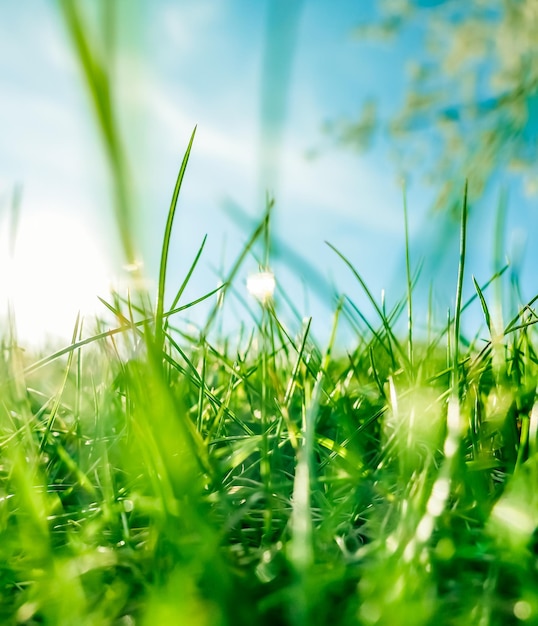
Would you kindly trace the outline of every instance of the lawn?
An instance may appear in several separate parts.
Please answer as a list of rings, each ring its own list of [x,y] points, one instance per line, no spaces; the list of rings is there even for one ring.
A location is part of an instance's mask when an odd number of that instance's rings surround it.
[[[518,313],[504,321],[494,289],[504,281],[503,269],[486,284],[478,285],[466,265],[468,200],[466,189],[461,196],[460,252],[453,307],[443,320],[413,306],[413,290],[421,275],[411,264],[406,228],[406,281],[395,307],[377,301],[343,251],[332,248],[356,281],[356,293],[336,296],[330,340],[319,346],[311,335],[311,320],[282,315],[283,303],[294,304],[271,273],[270,234],[272,200],[218,289],[186,301],[204,251],[204,241],[183,281],[173,285],[167,267],[174,216],[195,138],[193,133],[177,178],[164,231],[156,296],[137,289],[102,299],[107,321],[77,320],[69,346],[39,355],[18,345],[15,318],[3,329],[0,369],[0,623],[7,624],[66,626],[190,625],[390,626],[538,624],[538,497],[538,370],[534,302],[519,303],[513,290],[511,308]],[[127,261],[133,256],[126,163],[108,99],[112,87],[70,1],[61,3],[91,95],[112,176],[117,220]],[[235,299],[250,313],[238,334],[222,332],[220,318]],[[462,324],[469,306],[480,309],[484,323],[475,337],[465,336]],[[261,272],[249,282],[250,297],[241,283],[241,267],[255,257]],[[203,325],[185,324],[185,315],[202,303],[210,308]],[[342,325],[351,331],[345,345],[336,339]],[[365,297],[373,314],[363,313],[356,296]],[[471,284],[475,290],[469,300],[462,296]]]
[[[241,266],[259,239],[269,242],[270,207],[235,262],[227,281],[216,291],[186,303],[182,295],[203,253],[203,244],[169,309],[165,304],[166,265],[174,214],[192,143],[191,139],[176,183],[163,242],[159,288],[154,307],[145,293],[115,294],[102,302],[116,322],[89,336],[77,322],[70,346],[38,359],[18,346],[14,325],[4,333],[2,348],[0,548],[1,619],[6,624],[326,624],[495,624],[536,623],[537,436],[536,379],[538,374],[532,301],[500,331],[486,303],[487,285],[475,285],[475,296],[464,303],[467,197],[462,198],[461,248],[454,310],[440,327],[431,322],[427,334],[414,332],[413,279],[408,263],[407,293],[392,311],[375,301],[357,270],[337,251],[371,302],[376,316],[368,321],[350,297],[341,297],[335,307],[333,331],[327,346],[317,346],[310,336],[310,320],[298,319],[290,328],[279,320],[278,303],[282,298],[264,266],[266,291],[249,301],[253,322],[237,337],[224,337],[216,331]],[[461,319],[470,304],[483,307],[484,333],[471,341],[461,335]],[[204,327],[181,326],[181,314],[207,298],[213,305]],[[335,343],[337,327],[345,322],[354,330],[355,340],[345,347]]]

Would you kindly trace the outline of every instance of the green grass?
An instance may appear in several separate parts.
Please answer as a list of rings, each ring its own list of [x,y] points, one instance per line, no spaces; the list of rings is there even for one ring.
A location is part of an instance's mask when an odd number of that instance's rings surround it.
[[[0,623],[29,625],[279,625],[501,625],[538,623],[538,495],[538,366],[534,303],[510,303],[520,311],[503,329],[489,308],[490,284],[480,285],[465,269],[467,197],[462,198],[461,246],[454,309],[441,325],[430,319],[426,333],[416,323],[429,312],[418,310],[411,297],[419,274],[411,265],[405,206],[406,291],[392,310],[376,300],[344,252],[333,248],[371,305],[373,317],[367,317],[353,299],[343,295],[336,304],[331,339],[320,347],[310,335],[311,320],[284,323],[280,305],[293,301],[281,291],[264,305],[244,300],[238,280],[244,261],[254,255],[264,270],[270,266],[270,203],[220,289],[187,303],[183,296],[203,254],[205,239],[181,285],[167,285],[167,259],[177,201],[193,142],[191,137],[172,196],[164,237],[155,306],[147,293],[113,294],[102,305],[117,324],[102,324],[92,336],[77,322],[70,345],[51,354],[35,356],[18,346],[14,323],[3,333],[0,360]],[[106,46],[99,47],[75,2],[62,0],[61,6],[86,78],[111,172],[116,215],[126,259],[136,260],[130,178],[114,109],[113,82],[107,70]],[[248,309],[252,322],[237,337],[221,335],[218,323],[232,298]],[[470,305],[482,308],[486,336],[469,340],[462,335],[462,319]],[[182,323],[182,314],[206,299],[212,307],[199,331]],[[335,339],[342,324],[351,329],[354,339],[342,347]],[[473,282],[476,294],[465,302],[463,286]],[[168,306],[166,295],[174,286],[178,290]]]
[[[269,212],[241,252],[221,290],[206,295],[217,302],[203,330],[186,333],[177,316],[198,302],[182,304],[183,282],[169,311],[164,304],[166,256],[179,187],[175,189],[166,229],[156,309],[149,309],[145,293],[126,299],[116,293],[105,303],[118,325],[84,338],[78,322],[70,346],[36,361],[18,346],[14,330],[5,334],[2,346],[0,445],[0,620],[6,624],[293,624],[463,624],[497,625],[538,622],[537,555],[538,404],[535,391],[538,374],[532,302],[499,333],[471,343],[460,336],[461,316],[472,302],[463,302],[466,199],[463,203],[462,240],[455,312],[427,341],[413,327],[412,278],[409,263],[407,296],[390,312],[373,298],[360,275],[342,253],[338,253],[372,303],[377,319],[367,320],[350,298],[341,299],[335,311],[333,332],[327,346],[317,347],[310,336],[310,321],[288,330],[276,315],[278,301],[252,305],[253,327],[238,338],[220,336],[211,329],[231,296],[241,263],[252,253],[257,239],[268,242]],[[356,330],[356,340],[343,349],[335,344],[336,329],[344,322]],[[473,280],[488,329],[493,328],[483,287]],[[407,332],[399,333],[398,319],[407,308]],[[203,245],[187,277],[194,276]]]

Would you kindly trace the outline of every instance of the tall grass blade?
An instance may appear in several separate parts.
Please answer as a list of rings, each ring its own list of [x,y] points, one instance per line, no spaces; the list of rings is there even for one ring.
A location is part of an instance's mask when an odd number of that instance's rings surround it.
[[[468,181],[465,182],[463,203],[461,216],[460,237],[460,245],[457,284],[454,318],[453,362],[453,385],[454,393],[458,394],[460,338],[463,286],[466,255],[467,235],[468,207]]]
[[[404,226],[405,238],[405,251],[406,267],[407,289],[408,329],[408,357],[411,368],[413,368],[413,317],[412,294],[413,281],[412,278],[410,258],[410,249],[409,230],[408,217],[407,196],[406,187],[404,181],[403,190]]]
[[[106,57],[107,48],[100,43],[92,30],[90,23],[77,0],[60,0],[60,7],[70,36],[80,63],[96,117],[110,170],[115,202],[115,216],[124,253],[128,264],[137,265],[137,258],[134,231],[134,221],[133,202],[130,190],[130,181],[127,161],[113,104],[113,82],[107,67],[111,60]],[[115,1],[107,2],[109,15],[114,9]],[[111,52],[110,37],[114,36],[113,31],[108,29],[109,40],[108,51]]]
[[[171,236],[173,224],[180,192],[190,155],[196,131],[196,126],[192,133],[178,173],[171,201],[166,223],[161,251],[161,258],[160,262],[156,309],[155,316],[155,346],[158,354],[162,351],[164,338],[163,317],[167,267]]]

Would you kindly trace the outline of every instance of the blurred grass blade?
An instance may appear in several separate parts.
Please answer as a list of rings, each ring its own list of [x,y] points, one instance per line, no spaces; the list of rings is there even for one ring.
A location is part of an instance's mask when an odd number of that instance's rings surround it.
[[[108,28],[108,45],[104,45],[92,31],[90,20],[84,15],[78,0],[60,0],[60,5],[67,29],[70,35],[84,75],[103,142],[111,176],[111,181],[114,191],[115,216],[124,253],[128,264],[137,265],[137,259],[135,242],[134,215],[127,161],[123,147],[118,123],[113,106],[113,91],[114,85],[107,69],[112,60],[107,58],[106,53],[112,50],[111,38],[115,34]],[[109,17],[114,10],[116,3],[111,0],[107,4],[107,13]]]

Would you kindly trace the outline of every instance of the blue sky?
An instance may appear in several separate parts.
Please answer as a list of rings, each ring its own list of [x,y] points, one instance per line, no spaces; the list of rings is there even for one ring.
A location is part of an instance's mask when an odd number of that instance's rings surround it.
[[[403,295],[403,215],[398,173],[385,142],[363,156],[335,147],[322,132],[323,122],[357,114],[365,98],[376,95],[386,116],[396,109],[404,94],[406,62],[421,52],[419,30],[410,30],[398,45],[363,43],[352,37],[352,27],[369,16],[364,11],[376,4],[342,0],[336,3],[323,0],[252,2],[244,0],[140,0],[124,3],[118,65],[118,90],[123,129],[129,153],[139,211],[139,242],[150,287],[156,276],[160,239],[177,170],[194,124],[198,130],[178,210],[172,243],[170,290],[180,283],[205,233],[209,238],[202,265],[188,293],[193,296],[216,286],[219,266],[229,266],[248,233],[228,215],[225,206],[233,202],[254,219],[261,214],[267,188],[276,198],[275,235],[361,306],[365,300],[343,264],[324,243],[327,239],[350,258],[377,296],[386,288],[390,303]],[[3,250],[7,250],[8,207],[15,184],[23,187],[21,224],[18,243],[19,265],[17,316],[22,334],[59,333],[68,326],[82,300],[95,302],[93,291],[104,289],[110,274],[124,279],[110,205],[104,160],[82,79],[54,1],[29,0],[25,3],[7,2],[0,6],[0,216]],[[439,312],[451,305],[455,285],[457,237],[447,241],[442,218],[427,215],[433,191],[412,180],[408,195],[414,261],[434,248],[448,247],[442,264],[426,264],[423,298],[433,277]],[[312,280],[297,263],[290,269],[275,261],[276,280],[292,293],[302,316],[314,315],[316,333],[323,337],[328,329],[331,310],[304,287]],[[472,219],[469,269],[482,283],[492,274],[491,247],[493,227],[490,210]],[[514,186],[506,238],[520,246],[531,223],[536,224],[532,206]],[[495,189],[486,201],[497,204]],[[55,318],[42,312],[54,308]],[[245,270],[256,271],[254,260]]]

